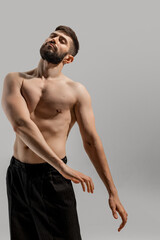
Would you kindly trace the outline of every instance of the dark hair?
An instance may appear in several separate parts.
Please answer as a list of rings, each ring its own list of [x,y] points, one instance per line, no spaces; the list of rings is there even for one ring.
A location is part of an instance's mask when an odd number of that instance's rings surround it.
[[[69,53],[74,56],[78,53],[79,47],[79,42],[75,33],[70,27],[62,25],[58,26],[55,30],[56,31],[63,31],[67,36],[71,37],[71,38],[73,42],[73,44],[71,45]]]

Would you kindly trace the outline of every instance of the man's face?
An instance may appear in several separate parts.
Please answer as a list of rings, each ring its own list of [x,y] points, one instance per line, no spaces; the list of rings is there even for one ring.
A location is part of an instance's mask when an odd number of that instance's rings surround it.
[[[48,38],[47,38],[42,46],[41,46],[40,50],[40,54],[42,58],[50,63],[55,64],[59,64],[64,58],[68,53],[70,46],[71,43],[72,45],[72,40],[69,36],[65,35],[62,31],[54,31],[54,32],[50,34]]]

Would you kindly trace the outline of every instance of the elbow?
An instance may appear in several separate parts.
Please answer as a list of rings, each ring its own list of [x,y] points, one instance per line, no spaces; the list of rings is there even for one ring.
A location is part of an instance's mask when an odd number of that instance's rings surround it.
[[[13,129],[15,133],[18,133],[19,129],[19,125],[15,125],[17,124],[13,125]]]
[[[99,141],[99,137],[98,134],[95,134],[83,140],[83,144],[85,148],[96,147]]]
[[[21,128],[26,127],[28,126],[29,122],[29,120],[23,119],[19,119],[15,120],[13,125],[13,129],[15,133],[18,133]]]

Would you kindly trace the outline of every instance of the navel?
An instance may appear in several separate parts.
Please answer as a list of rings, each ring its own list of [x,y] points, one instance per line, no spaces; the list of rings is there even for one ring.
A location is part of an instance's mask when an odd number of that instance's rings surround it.
[[[24,149],[28,149],[30,148],[26,145],[25,144]]]
[[[56,109],[57,112],[60,113],[63,111],[60,109]]]

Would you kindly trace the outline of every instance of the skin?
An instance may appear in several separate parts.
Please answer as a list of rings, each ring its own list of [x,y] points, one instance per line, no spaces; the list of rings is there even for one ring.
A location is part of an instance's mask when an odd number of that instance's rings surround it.
[[[47,162],[55,168],[66,178],[71,180],[75,183],[80,183],[84,192],[86,186],[88,193],[93,193],[94,189],[94,183],[90,177],[70,167],[61,160],[66,154],[66,142],[70,131],[77,121],[83,142],[84,148],[108,192],[109,196],[108,202],[114,218],[118,219],[118,212],[123,222],[118,229],[119,232],[126,224],[128,215],[120,201],[117,190],[114,184],[105,154],[101,140],[96,130],[95,124],[95,120],[92,107],[90,95],[85,86],[78,82],[74,81],[62,74],[62,69],[65,64],[71,63],[74,59],[72,55],[68,53],[59,64],[53,64],[41,58],[38,65],[35,69],[25,72],[16,72],[8,73],[4,79],[2,99],[1,101],[3,109],[14,130],[16,137],[14,145],[14,156],[21,161],[27,163],[38,163]],[[55,31],[56,35],[50,35],[43,44],[53,41],[53,43],[57,49],[57,54],[61,54],[68,52],[72,43],[72,39],[61,31]],[[48,45],[49,51],[54,51],[54,48]]]

